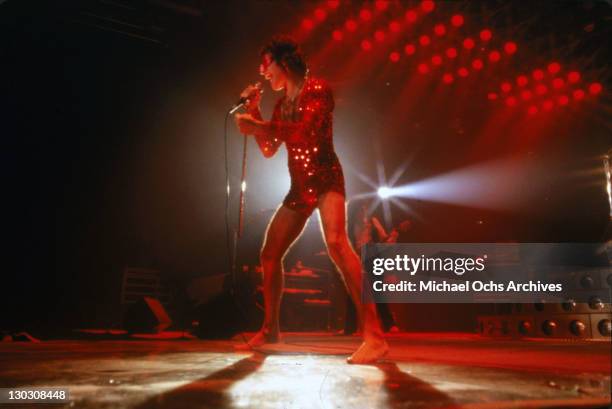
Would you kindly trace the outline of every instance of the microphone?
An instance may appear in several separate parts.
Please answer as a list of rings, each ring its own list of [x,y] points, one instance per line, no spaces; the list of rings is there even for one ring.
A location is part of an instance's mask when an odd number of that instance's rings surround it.
[[[255,85],[255,90],[253,91],[248,95],[240,98],[237,103],[233,106],[229,113],[232,114],[245,105],[250,98],[256,93],[257,93],[261,94],[263,91],[261,82],[257,82]]]

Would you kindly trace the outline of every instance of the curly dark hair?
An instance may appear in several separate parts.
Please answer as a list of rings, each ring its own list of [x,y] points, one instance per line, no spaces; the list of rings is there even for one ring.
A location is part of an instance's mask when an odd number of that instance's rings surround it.
[[[260,55],[270,54],[273,60],[287,71],[299,77],[304,77],[308,70],[304,55],[302,53],[298,44],[290,37],[283,35],[272,37],[271,41],[262,48]]]

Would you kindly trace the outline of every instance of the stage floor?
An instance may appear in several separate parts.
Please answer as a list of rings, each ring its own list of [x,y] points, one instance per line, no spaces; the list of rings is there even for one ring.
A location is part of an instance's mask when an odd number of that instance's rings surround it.
[[[472,334],[435,333],[431,334],[399,334],[388,337],[391,351],[385,362],[371,366],[353,366],[345,363],[345,358],[361,341],[357,338],[318,333],[285,334],[283,346],[261,352],[234,352],[237,341],[167,340],[125,341],[50,341],[38,343],[0,342],[0,387],[63,386],[70,390],[72,402],[63,407],[93,408],[359,408],[610,408],[611,342],[558,340],[495,340]],[[26,407],[50,407],[43,404]]]

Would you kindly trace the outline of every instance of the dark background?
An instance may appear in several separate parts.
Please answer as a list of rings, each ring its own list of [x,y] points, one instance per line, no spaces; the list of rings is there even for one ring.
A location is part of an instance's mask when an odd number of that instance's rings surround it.
[[[2,150],[5,251],[0,329],[36,328],[44,325],[75,326],[115,325],[110,314],[117,302],[122,270],[126,265],[159,269],[181,291],[192,278],[226,271],[223,135],[223,116],[244,86],[257,80],[260,47],[276,32],[299,33],[300,23],[319,3],[292,1],[55,1],[0,1]],[[405,200],[417,217],[393,206],[387,228],[408,216],[418,220],[414,241],[597,241],[603,237],[610,213],[603,185],[602,154],[612,147],[610,119],[610,3],[604,1],[436,2],[440,20],[460,11],[466,16],[466,31],[475,34],[482,26],[518,43],[520,51],[511,62],[470,85],[441,89],[438,83],[419,81],[413,63],[393,68],[385,57],[363,58],[356,41],[342,48],[330,43],[330,31],[369,2],[344,2],[323,24],[302,40],[314,74],[327,78],[336,94],[335,143],[346,173],[348,198],[373,190],[357,176],[357,172],[377,181],[377,163],[384,163],[388,177],[401,165],[408,166],[397,185],[422,180],[481,162],[510,155],[539,170],[524,181],[528,199],[501,209],[413,199]],[[538,127],[521,125],[524,118],[498,119],[501,108],[488,102],[485,95],[502,80],[553,61],[581,71],[584,79],[603,83],[603,95],[550,117]],[[284,151],[265,162],[251,140],[245,238],[241,244],[241,264],[255,264],[259,245],[268,219],[288,189]],[[286,261],[307,260],[324,248],[314,219]],[[232,184],[238,187],[241,139],[230,123]],[[267,88],[264,94],[264,115],[268,115],[276,96]],[[392,2],[395,8],[418,7],[418,2]],[[431,20],[416,29],[431,32]],[[524,129],[530,129],[532,138],[524,137]]]

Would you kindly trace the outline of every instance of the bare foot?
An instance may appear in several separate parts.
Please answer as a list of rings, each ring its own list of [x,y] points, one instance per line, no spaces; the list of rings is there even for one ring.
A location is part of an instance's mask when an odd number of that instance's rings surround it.
[[[258,332],[248,341],[244,344],[234,346],[236,350],[251,350],[255,348],[259,347],[265,344],[278,343],[281,341],[280,333],[270,333],[266,330],[263,329]]]
[[[384,339],[371,339],[363,342],[360,346],[351,356],[347,358],[347,363],[352,364],[367,364],[374,363],[385,356],[388,352],[389,347]]]

